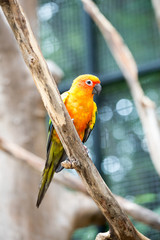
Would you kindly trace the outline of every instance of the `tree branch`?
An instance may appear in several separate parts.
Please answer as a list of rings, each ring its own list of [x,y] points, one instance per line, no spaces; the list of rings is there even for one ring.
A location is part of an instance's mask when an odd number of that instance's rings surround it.
[[[153,228],[160,230],[160,216],[154,212],[146,208],[134,203],[129,201],[126,199],[116,195],[115,196],[116,199],[120,205],[124,210],[127,214],[134,218],[135,220],[141,222],[150,226]]]
[[[157,24],[160,32],[160,1],[158,0],[151,0],[153,7],[155,15],[157,22]]]
[[[105,233],[99,233],[97,236],[95,240],[111,240],[111,237],[109,232]]]
[[[156,114],[155,109],[155,104],[148,97],[144,95],[143,89],[142,89],[138,80],[137,67],[134,59],[131,53],[128,48],[124,43],[122,38],[116,30],[106,18],[102,14],[94,3],[90,0],[82,0],[85,9],[90,15],[96,23],[108,45],[112,54],[115,59],[125,78],[127,82],[129,87],[137,109],[142,125],[143,129],[145,133],[150,154],[152,161],[159,175],[160,175],[160,165],[159,161],[160,157],[160,151],[158,151],[159,147],[160,137],[160,131]]]
[[[2,138],[0,138],[0,150],[2,150],[7,153],[13,156],[17,159],[19,159],[23,161],[36,170],[37,170],[40,172],[42,172],[45,163],[44,159],[41,158],[32,153],[17,145]],[[84,186],[80,180],[81,179],[77,178],[71,174],[66,172],[62,172],[64,173],[56,174],[54,177],[53,181],[57,181],[56,182],[74,190],[82,192],[86,194],[87,192]]]
[[[51,119],[63,145],[70,160],[74,160],[78,161],[80,166],[77,171],[83,180],[88,192],[97,204],[106,218],[110,226],[111,235],[112,239],[131,240],[148,239],[141,235],[134,227],[129,219],[123,211],[102,179],[91,160],[86,153],[67,111],[64,105],[57,88],[48,70],[47,66],[34,37],[28,22],[21,8],[16,0],[0,0],[0,4],[5,15],[11,27],[20,47],[25,61],[31,72],[37,87],[41,95],[42,99]]]
[[[160,230],[160,216],[152,211],[146,208],[142,207],[119,196],[115,195],[114,196],[122,208],[126,213],[132,217],[137,221],[139,221],[156,229]],[[5,140],[6,139],[0,138],[0,150],[1,150],[13,156],[17,159],[19,159],[23,161],[35,169],[41,172],[44,167],[45,161],[41,158],[19,146],[18,145]],[[83,193],[88,195],[88,192],[87,192],[85,187],[80,179],[76,177],[72,174],[63,171],[63,173],[55,175],[53,181],[63,185],[64,186],[76,191],[79,191]]]

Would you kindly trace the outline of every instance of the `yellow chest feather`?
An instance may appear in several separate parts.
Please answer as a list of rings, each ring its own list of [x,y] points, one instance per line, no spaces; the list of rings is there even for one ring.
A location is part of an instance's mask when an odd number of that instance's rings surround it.
[[[91,120],[92,119],[93,107],[94,101],[93,103],[93,98],[84,100],[84,98],[78,99],[69,98],[71,99],[67,100],[65,104],[71,118],[72,119],[78,133],[81,139],[82,140],[84,136],[85,130],[86,129],[88,124]]]

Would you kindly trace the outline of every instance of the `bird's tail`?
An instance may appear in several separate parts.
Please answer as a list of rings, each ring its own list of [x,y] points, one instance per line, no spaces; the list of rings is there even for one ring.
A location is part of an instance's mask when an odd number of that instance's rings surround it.
[[[50,184],[54,174],[54,165],[53,163],[47,168],[45,168],[43,172],[41,181],[40,186],[39,192],[36,204],[37,207],[39,207],[39,205],[40,205],[43,198]]]

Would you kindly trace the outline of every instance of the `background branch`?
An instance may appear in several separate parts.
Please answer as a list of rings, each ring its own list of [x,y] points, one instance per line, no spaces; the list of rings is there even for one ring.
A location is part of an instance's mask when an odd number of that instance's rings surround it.
[[[23,161],[32,167],[40,172],[42,172],[43,169],[45,164],[45,160],[30,152],[21,147],[16,144],[10,142],[2,138],[0,138],[0,150],[2,150],[7,153],[13,156],[17,159],[19,159]],[[64,173],[55,174],[53,181],[54,181],[74,190],[82,192],[86,194],[88,194],[84,186],[80,180],[81,179],[77,178],[72,174],[66,172],[62,172]]]
[[[160,161],[159,163],[160,155],[159,147],[160,139],[160,131],[156,114],[155,109],[155,104],[146,96],[145,96],[140,84],[138,80],[137,68],[136,63],[130,51],[126,45],[125,45],[123,40],[121,36],[106,18],[102,14],[97,7],[93,1],[89,0],[82,0],[85,9],[89,14],[95,22],[100,30],[111,52],[123,74],[127,82],[129,87],[137,109],[142,125],[144,131],[146,136],[148,146],[151,159],[159,175],[160,175]]]
[[[70,118],[61,98],[55,83],[52,79],[51,75],[48,70],[47,66],[41,53],[28,23],[21,8],[16,0],[1,0],[0,2],[3,11],[12,29],[21,49],[24,59],[31,72],[37,87],[41,95],[42,99],[57,132],[69,158],[79,160],[81,166],[78,171],[79,174],[83,180],[87,190],[99,207],[108,221],[110,226],[111,238],[124,240],[129,239],[148,239],[139,233],[134,227],[131,222],[123,211],[102,179],[91,160],[87,155]]]
[[[126,213],[132,217],[137,221],[141,222],[154,228],[160,230],[160,219],[159,215],[148,209],[138,205],[123,198],[119,196],[115,195],[114,196],[120,205]],[[23,161],[28,164],[36,170],[40,171],[41,172],[44,167],[45,161],[41,158],[30,152],[21,147],[2,138],[0,138],[0,150],[1,150],[15,157],[15,159],[19,159]],[[64,186],[76,191],[79,191],[83,193],[88,195],[88,192],[87,192],[85,187],[80,179],[75,176],[74,175],[64,171],[63,172],[59,174],[55,174],[53,181],[63,185]]]
[[[158,0],[151,0],[155,15],[157,23],[159,30],[160,32],[160,1]]]

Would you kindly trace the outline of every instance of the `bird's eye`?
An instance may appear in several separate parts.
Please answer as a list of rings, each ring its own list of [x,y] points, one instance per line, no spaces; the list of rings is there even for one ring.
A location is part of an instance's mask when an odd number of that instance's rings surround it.
[[[87,85],[92,86],[93,84],[94,83],[90,80],[87,80],[86,83]]]

